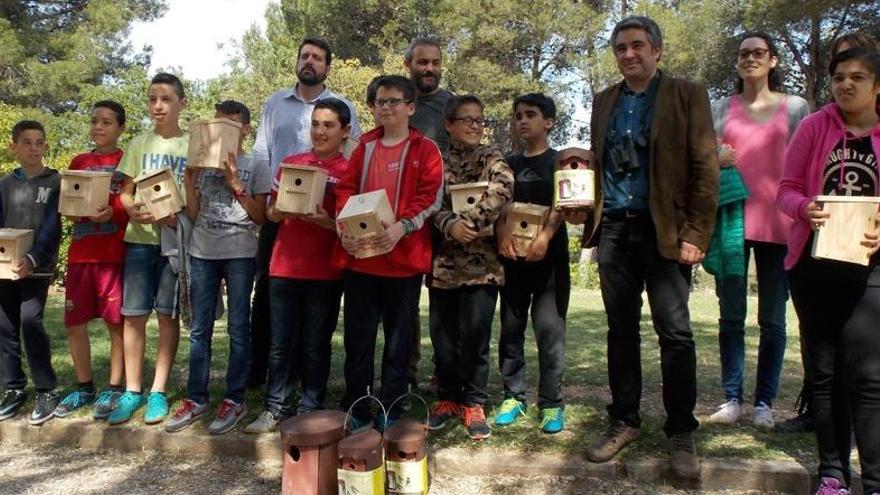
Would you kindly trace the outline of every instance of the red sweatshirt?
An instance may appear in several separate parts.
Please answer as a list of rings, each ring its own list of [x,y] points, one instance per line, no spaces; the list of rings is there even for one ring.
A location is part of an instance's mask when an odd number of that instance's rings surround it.
[[[431,233],[427,220],[441,207],[443,195],[443,167],[441,155],[437,145],[414,128],[410,127],[409,142],[400,172],[399,187],[396,198],[389,197],[396,219],[409,219],[415,226],[414,232],[404,236],[390,253],[358,260],[351,256],[339,245],[335,246],[333,260],[335,265],[350,270],[385,277],[406,277],[431,272]],[[359,144],[350,157],[350,166],[336,189],[336,207],[338,215],[351,195],[371,192],[363,189],[375,147],[384,134],[384,128],[379,127],[361,136]]]
[[[270,276],[306,280],[342,280],[342,271],[330,263],[334,246],[340,243],[335,232],[298,218],[284,219],[280,224],[270,263]],[[320,160],[311,151],[284,158],[281,163],[305,164],[327,170],[328,178],[322,207],[331,215],[335,217],[336,207],[336,197],[335,192],[339,179],[349,167],[349,163],[341,153],[327,161]],[[272,189],[272,197],[276,199],[282,168],[279,167]]]
[[[87,218],[80,218],[73,224],[72,237],[68,255],[68,263],[96,263],[103,262],[120,263],[124,261],[125,248],[123,240],[128,220],[128,216],[122,204],[119,196],[122,184],[122,175],[115,171],[123,155],[122,149],[105,155],[92,151],[78,155],[72,159],[69,169],[90,171],[113,172],[109,202],[112,212],[110,220],[100,224],[92,222]]]

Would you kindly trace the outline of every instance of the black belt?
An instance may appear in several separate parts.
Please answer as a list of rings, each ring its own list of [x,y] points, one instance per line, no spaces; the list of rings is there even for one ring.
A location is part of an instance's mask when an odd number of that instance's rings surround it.
[[[614,221],[632,220],[646,217],[650,214],[648,210],[613,210],[603,212],[603,219]]]

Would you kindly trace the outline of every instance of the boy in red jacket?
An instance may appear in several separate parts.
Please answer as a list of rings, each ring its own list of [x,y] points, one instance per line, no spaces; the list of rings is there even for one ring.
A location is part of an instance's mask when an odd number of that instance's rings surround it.
[[[352,255],[360,242],[339,232],[343,250],[336,249],[333,261],[344,268],[345,375],[346,389],[341,405],[347,409],[373,385],[376,338],[380,318],[383,323],[385,345],[382,362],[380,399],[386,408],[398,397],[406,392],[408,363],[412,333],[411,323],[418,308],[422,275],[431,271],[431,235],[426,220],[441,207],[443,192],[443,167],[438,145],[408,125],[414,110],[414,84],[404,76],[383,76],[377,81],[374,113],[379,127],[362,136],[350,159],[350,167],[337,188],[337,214],[341,211],[350,196],[384,189],[397,219],[370,242],[388,254],[356,260]],[[350,431],[369,427],[372,419],[368,404],[362,400],[352,412]],[[375,419],[380,431],[400,415],[395,409]]]

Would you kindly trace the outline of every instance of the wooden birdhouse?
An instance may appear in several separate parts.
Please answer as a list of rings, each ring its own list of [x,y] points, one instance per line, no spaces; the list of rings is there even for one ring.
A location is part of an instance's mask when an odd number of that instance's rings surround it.
[[[817,196],[813,200],[823,205],[823,211],[829,213],[824,225],[816,233],[811,254],[815,258],[829,259],[864,265],[869,265],[869,249],[861,244],[865,233],[875,231],[877,224],[876,219],[880,202],[880,197],[828,196]]]
[[[383,221],[390,224],[396,221],[395,217],[386,193],[384,189],[351,196],[338,216],[337,221],[343,234],[361,240],[369,240],[384,231]],[[371,245],[355,253],[355,258],[366,258],[384,254],[390,251],[380,249]]]
[[[567,148],[557,153],[556,169],[554,175],[554,196],[553,203],[554,209],[579,210],[592,209],[595,205],[595,163],[593,151],[577,148]]]
[[[516,255],[520,257],[525,257],[529,247],[534,239],[536,238],[543,228],[548,216],[550,208],[546,206],[536,205],[529,203],[514,202],[508,208],[506,222],[507,227],[512,233]]]
[[[292,164],[281,164],[280,181],[275,206],[277,210],[287,213],[312,214],[317,212],[316,206],[323,203],[327,179],[327,172],[322,168],[304,165]]]
[[[134,180],[138,194],[149,212],[158,220],[179,212],[185,205],[177,184],[170,169],[164,168],[142,175]]]
[[[223,169],[225,160],[229,152],[237,153],[242,124],[229,119],[220,118],[190,122],[190,134],[187,161],[187,167],[210,168]]]
[[[87,171],[62,171],[59,204],[59,213],[66,216],[75,217],[84,217],[97,216],[99,208],[108,206],[112,176],[113,172]]]
[[[5,228],[0,228],[0,279],[9,280],[16,280],[20,277],[12,271],[20,262],[33,245],[34,231],[32,230]]]
[[[453,212],[459,214],[475,207],[483,195],[488,189],[489,182],[478,182],[474,183],[467,183],[447,186],[451,199]],[[478,237],[484,237],[494,235],[494,228],[490,225],[479,232]]]

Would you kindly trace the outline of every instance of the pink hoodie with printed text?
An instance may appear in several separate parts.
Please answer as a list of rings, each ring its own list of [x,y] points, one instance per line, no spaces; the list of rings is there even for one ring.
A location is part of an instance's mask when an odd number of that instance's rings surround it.
[[[788,251],[785,260],[785,267],[788,271],[797,264],[809,239],[811,230],[805,209],[815,196],[823,195],[823,176],[829,156],[842,139],[846,145],[847,130],[837,103],[830,103],[804,119],[798,127],[787,148],[785,164],[777,195],[777,207],[795,221],[788,242]],[[880,160],[880,122],[870,131],[872,147],[875,155]]]

